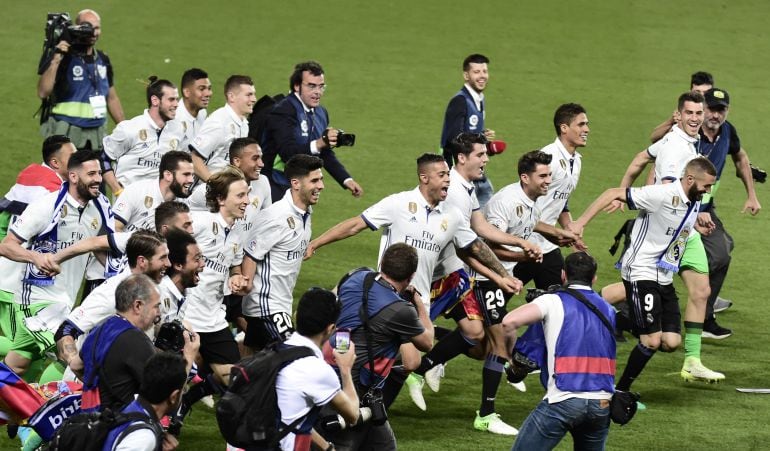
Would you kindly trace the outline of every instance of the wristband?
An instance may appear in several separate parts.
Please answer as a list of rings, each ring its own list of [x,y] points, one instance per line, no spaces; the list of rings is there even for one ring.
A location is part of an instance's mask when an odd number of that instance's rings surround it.
[[[117,198],[124,190],[125,189],[121,187],[121,188],[113,192],[114,197]]]

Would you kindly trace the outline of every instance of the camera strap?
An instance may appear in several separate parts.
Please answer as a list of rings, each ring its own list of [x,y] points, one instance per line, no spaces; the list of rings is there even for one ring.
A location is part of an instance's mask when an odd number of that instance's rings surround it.
[[[370,272],[365,277],[363,283],[362,305],[359,313],[363,323],[367,345],[367,355],[370,371],[372,375],[372,380],[374,380],[375,372],[373,353],[374,340],[369,325],[368,301],[369,293],[379,273],[375,272]]]
[[[603,313],[599,311],[597,307],[589,301],[586,298],[583,294],[576,290],[563,286],[556,291],[562,291],[568,293],[583,304],[598,317],[607,328],[612,336],[614,337],[614,329],[609,321]]]

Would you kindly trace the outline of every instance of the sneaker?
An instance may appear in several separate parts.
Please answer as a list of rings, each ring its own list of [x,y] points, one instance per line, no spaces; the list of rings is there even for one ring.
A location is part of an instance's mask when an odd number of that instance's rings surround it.
[[[167,432],[175,437],[179,437],[181,430],[183,426],[185,417],[190,413],[191,407],[183,396],[181,404],[178,411],[170,418],[169,424],[167,428]]]
[[[715,320],[711,320],[704,323],[703,330],[701,336],[704,338],[716,339],[719,340],[727,338],[732,335],[732,330],[727,328],[721,327]]]
[[[680,374],[683,379],[688,382],[701,381],[711,383],[717,383],[723,381],[725,378],[724,374],[706,368],[699,359],[690,357],[692,358],[686,358]]]
[[[718,296],[715,301],[714,306],[714,311],[715,313],[719,313],[724,311],[730,308],[733,304],[733,302],[727,299]]]
[[[478,411],[476,411],[476,417],[474,421],[474,428],[481,431],[487,431],[496,434],[510,436],[514,436],[518,434],[518,430],[502,421],[499,414],[493,413],[483,417],[480,417]]]
[[[425,373],[424,377],[425,381],[429,387],[433,392],[438,392],[440,388],[441,379],[445,376],[445,364],[438,364]]]
[[[426,404],[422,393],[422,389],[425,382],[424,377],[416,374],[412,373],[406,378],[406,384],[408,388],[410,397],[416,406],[421,410],[426,411]]]
[[[524,381],[515,382],[507,381],[507,383],[516,389],[521,392],[526,392],[526,386],[524,382]]]

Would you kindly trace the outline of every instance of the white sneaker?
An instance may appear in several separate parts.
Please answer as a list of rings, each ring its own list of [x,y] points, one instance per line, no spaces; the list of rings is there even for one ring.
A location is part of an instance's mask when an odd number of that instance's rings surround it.
[[[423,377],[418,375],[412,372],[406,379],[406,384],[408,388],[410,396],[412,400],[417,407],[423,411],[426,411],[427,407],[422,393],[422,388],[425,382]]]
[[[717,383],[722,381],[726,378],[724,374],[709,369],[704,366],[698,358],[686,358],[680,374],[680,375],[686,382],[701,381],[711,383]]]
[[[440,388],[441,380],[445,374],[445,364],[438,364],[426,372],[424,376],[425,381],[429,387],[433,392],[438,392]]]
[[[525,381],[513,382],[507,381],[507,383],[516,389],[521,392],[526,392],[526,386],[524,382]]]
[[[215,407],[215,403],[212,395],[208,395],[200,399],[201,402],[209,408],[213,409]]]
[[[480,417],[478,411],[476,411],[476,417],[474,421],[474,428],[478,430],[490,432],[496,434],[510,436],[514,436],[518,434],[518,430],[502,421],[499,414],[495,413],[490,414],[484,417]]]
[[[730,308],[733,304],[733,302],[727,299],[718,296],[715,301],[714,306],[714,313],[719,313],[724,311]]]

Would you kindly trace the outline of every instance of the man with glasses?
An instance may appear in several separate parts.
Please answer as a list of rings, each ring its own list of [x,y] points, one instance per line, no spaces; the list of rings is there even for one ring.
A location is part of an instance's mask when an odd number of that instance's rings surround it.
[[[353,196],[360,197],[363,193],[363,189],[351,176],[339,160],[333,150],[338,144],[339,129],[329,127],[329,113],[320,103],[326,88],[323,68],[316,61],[307,61],[296,65],[289,81],[291,93],[273,107],[267,117],[264,132],[260,138],[260,144],[264,153],[263,159],[265,166],[262,170],[270,182],[273,202],[280,201],[290,184],[283,171],[286,162],[293,156],[299,154],[313,155],[322,159],[324,167],[335,180],[344,188],[351,191]]]

